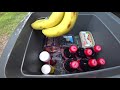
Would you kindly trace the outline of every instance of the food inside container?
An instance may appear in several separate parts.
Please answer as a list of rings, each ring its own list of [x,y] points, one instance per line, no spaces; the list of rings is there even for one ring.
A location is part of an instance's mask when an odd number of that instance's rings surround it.
[[[92,32],[86,31],[81,31],[79,34],[81,40],[82,46],[83,48],[87,48],[94,47],[95,46],[95,42],[93,37],[91,33]]]

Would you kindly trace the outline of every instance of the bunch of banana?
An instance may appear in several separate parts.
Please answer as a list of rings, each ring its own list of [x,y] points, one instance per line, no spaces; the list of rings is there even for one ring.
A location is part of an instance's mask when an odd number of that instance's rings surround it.
[[[50,37],[56,37],[61,36],[69,32],[73,27],[77,19],[78,15],[78,13],[76,12],[53,12],[49,18],[48,20],[44,19],[38,20],[31,24],[32,28],[36,30],[42,30],[42,32],[45,36]]]
[[[64,16],[64,12],[53,12],[48,19],[43,19],[37,20],[33,23],[31,24],[32,28],[36,30],[40,30],[50,28],[55,26],[61,22]]]

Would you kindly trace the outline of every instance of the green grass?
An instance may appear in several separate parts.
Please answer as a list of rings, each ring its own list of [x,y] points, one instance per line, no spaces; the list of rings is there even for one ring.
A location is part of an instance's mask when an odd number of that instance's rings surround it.
[[[19,22],[25,17],[26,14],[27,16],[27,12],[0,12],[0,36],[3,35],[8,35],[8,36],[12,34],[17,26],[18,26]]]

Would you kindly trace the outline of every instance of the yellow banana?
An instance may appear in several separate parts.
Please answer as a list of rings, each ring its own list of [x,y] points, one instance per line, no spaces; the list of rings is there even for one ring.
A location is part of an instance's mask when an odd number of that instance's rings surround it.
[[[50,28],[55,26],[61,22],[64,16],[64,13],[66,12],[52,12],[52,13],[48,19],[37,20],[31,24],[32,28],[36,30],[40,30]]]
[[[65,14],[63,20],[62,19],[61,23],[54,27],[46,29],[43,29],[42,32],[45,36],[50,37],[57,37],[65,34],[69,32],[73,27],[76,21],[78,16],[78,12],[65,12]]]

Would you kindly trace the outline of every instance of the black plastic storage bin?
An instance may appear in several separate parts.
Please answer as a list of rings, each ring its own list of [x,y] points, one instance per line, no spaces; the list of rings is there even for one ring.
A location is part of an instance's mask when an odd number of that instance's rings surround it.
[[[40,69],[43,63],[38,59],[39,53],[43,50],[43,46],[45,37],[42,33],[41,31],[34,31],[30,26],[32,22],[41,17],[45,17],[50,15],[52,13],[50,12],[37,12],[33,13],[29,13],[25,18],[20,24],[15,31],[9,41],[2,55],[0,62],[0,77],[18,77],[22,78],[27,77],[38,77],[43,78],[41,77],[48,78],[61,78],[59,77],[66,78],[74,77],[83,78],[87,78],[106,77],[111,77],[120,74],[120,54],[119,56],[120,48],[120,19],[116,16],[113,14],[109,12],[80,12],[76,23],[74,27],[71,31],[70,34],[77,35],[80,31],[87,30],[91,32],[94,38],[96,44],[98,44],[102,46],[103,50],[99,55],[99,57],[104,57],[106,61],[106,64],[103,69],[93,71],[77,73],[72,74],[54,75],[42,75]]]

